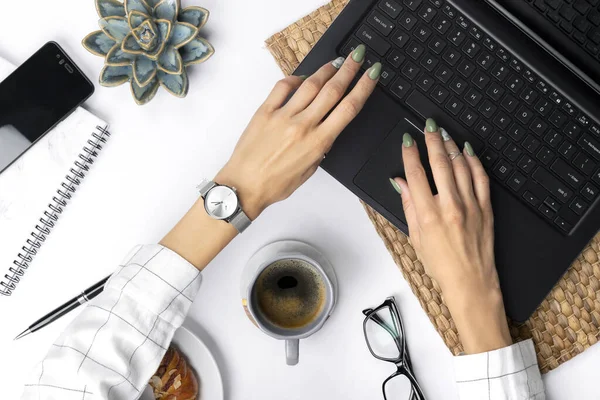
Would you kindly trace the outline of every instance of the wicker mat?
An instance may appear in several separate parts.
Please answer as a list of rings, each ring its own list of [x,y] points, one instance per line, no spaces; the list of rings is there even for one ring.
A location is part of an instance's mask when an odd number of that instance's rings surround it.
[[[540,367],[543,373],[551,370],[580,353],[600,339],[600,233],[592,240],[528,321],[523,324],[510,323],[512,337],[517,341],[533,338]],[[387,248],[425,311],[450,350],[455,354],[461,352],[462,348],[456,329],[449,312],[441,297],[439,285],[425,274],[422,264],[417,258],[408,238],[368,205],[363,204],[368,215]],[[334,0],[268,39],[266,45],[280,67],[286,75],[290,75],[299,63],[325,31],[349,0]]]

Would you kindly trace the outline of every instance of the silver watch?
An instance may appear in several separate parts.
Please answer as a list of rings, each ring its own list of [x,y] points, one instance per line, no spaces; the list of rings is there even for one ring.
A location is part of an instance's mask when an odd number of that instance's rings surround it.
[[[220,185],[212,181],[204,180],[197,186],[201,196],[204,200],[204,207],[208,215],[213,218],[218,220],[222,220],[230,223],[241,233],[251,225],[251,221],[242,209],[238,198],[236,189],[225,185]]]

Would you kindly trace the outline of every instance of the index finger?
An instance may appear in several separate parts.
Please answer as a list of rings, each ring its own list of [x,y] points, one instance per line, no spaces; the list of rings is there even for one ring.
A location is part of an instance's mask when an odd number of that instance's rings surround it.
[[[402,154],[406,179],[409,187],[413,204],[417,215],[422,214],[423,210],[433,206],[433,196],[429,182],[424,168],[422,164],[416,142],[409,133],[405,133],[403,137]]]

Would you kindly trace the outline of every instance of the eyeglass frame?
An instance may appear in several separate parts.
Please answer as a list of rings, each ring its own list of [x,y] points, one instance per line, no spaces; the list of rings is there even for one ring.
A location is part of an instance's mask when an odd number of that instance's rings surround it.
[[[390,295],[382,304],[375,308],[368,308],[362,311],[365,316],[363,324],[363,331],[366,343],[369,350],[376,359],[393,363],[397,366],[397,371],[388,377],[382,384],[382,388],[384,400],[397,400],[395,399],[388,399],[385,391],[385,387],[388,382],[400,375],[405,376],[411,384],[411,391],[410,400],[425,400],[423,393],[416,379],[412,370],[412,365],[406,343],[406,337],[402,320],[400,313],[396,305],[394,297]],[[378,356],[373,350],[369,341],[367,331],[367,321],[372,320],[391,334],[395,342],[400,355],[396,358],[386,358]],[[396,332],[390,332],[391,328],[386,325],[384,321],[379,321],[372,317],[385,308],[389,308],[391,312],[392,317],[398,325],[399,332],[401,340]]]

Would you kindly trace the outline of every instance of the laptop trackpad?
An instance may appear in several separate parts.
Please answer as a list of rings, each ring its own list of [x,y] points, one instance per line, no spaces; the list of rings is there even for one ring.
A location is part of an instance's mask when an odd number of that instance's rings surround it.
[[[396,125],[361,169],[354,179],[355,184],[383,207],[402,221],[406,222],[400,197],[390,184],[389,178],[396,177],[405,177],[402,155],[402,142],[404,133],[409,132],[417,143],[420,155],[433,191],[437,193],[430,170],[426,147],[423,135],[423,130],[416,127],[424,126],[424,121],[403,119]]]

